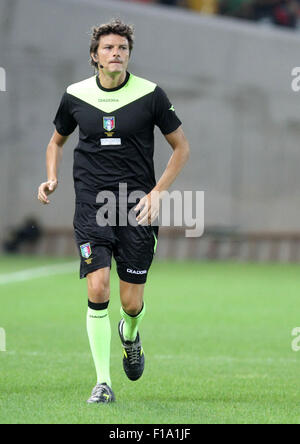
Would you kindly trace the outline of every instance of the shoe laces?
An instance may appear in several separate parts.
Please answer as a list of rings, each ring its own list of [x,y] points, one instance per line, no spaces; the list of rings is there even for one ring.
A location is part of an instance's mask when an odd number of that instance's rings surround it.
[[[131,365],[139,364],[139,363],[141,352],[141,346],[140,342],[136,344],[134,343],[133,343],[129,345],[125,344],[124,346],[126,350],[130,366]]]
[[[94,389],[93,389],[91,398],[94,399],[98,399],[103,393],[107,393],[106,387],[102,384],[97,384]]]

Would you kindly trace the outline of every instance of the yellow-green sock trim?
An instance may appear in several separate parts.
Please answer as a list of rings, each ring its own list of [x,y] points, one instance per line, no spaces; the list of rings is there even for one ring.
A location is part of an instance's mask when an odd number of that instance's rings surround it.
[[[124,339],[131,342],[135,341],[137,334],[139,325],[144,317],[146,311],[146,307],[145,302],[141,311],[138,315],[134,316],[132,316],[126,313],[122,307],[121,306],[120,313],[121,315],[124,320],[124,324],[123,333]]]

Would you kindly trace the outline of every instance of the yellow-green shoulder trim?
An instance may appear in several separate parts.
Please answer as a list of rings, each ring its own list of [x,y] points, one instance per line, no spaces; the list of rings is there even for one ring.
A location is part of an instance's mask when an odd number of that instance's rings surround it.
[[[87,103],[104,112],[110,113],[119,109],[153,92],[157,85],[154,83],[145,79],[130,74],[130,77],[125,86],[118,90],[114,91],[104,91],[99,88],[96,82],[96,76],[87,79],[71,85],[67,89],[67,93]]]

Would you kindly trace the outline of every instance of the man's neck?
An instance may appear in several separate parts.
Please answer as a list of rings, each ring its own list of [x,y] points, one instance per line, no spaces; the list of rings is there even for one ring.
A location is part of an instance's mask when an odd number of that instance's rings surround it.
[[[113,89],[118,87],[123,84],[126,78],[126,72],[124,72],[116,74],[106,74],[102,71],[100,71],[99,74],[99,78],[101,86],[106,89]]]

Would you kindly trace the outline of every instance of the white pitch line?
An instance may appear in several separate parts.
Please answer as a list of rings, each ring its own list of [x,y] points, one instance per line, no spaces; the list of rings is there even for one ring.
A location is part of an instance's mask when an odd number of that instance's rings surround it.
[[[32,280],[38,278],[48,277],[54,275],[59,275],[73,273],[78,269],[78,261],[74,262],[67,263],[50,265],[36,268],[29,269],[11,273],[5,274],[0,274],[0,285],[4,285],[12,283],[27,281]]]

